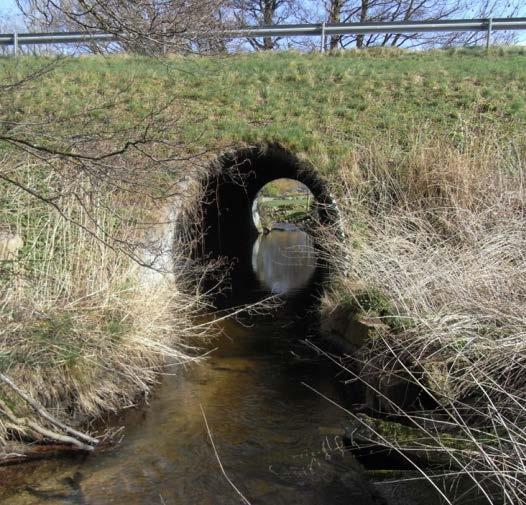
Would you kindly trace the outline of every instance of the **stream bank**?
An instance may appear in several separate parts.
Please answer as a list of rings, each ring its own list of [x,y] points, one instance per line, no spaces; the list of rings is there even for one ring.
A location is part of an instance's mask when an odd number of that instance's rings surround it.
[[[261,314],[243,315],[236,320],[222,319],[215,324],[222,335],[212,342],[205,361],[172,374],[169,366],[149,404],[133,408],[108,422],[109,427],[125,426],[124,437],[119,445],[97,453],[59,458],[0,468],[0,502],[7,505],[35,505],[41,503],[103,505],[110,503],[131,505],[148,504],[239,504],[239,498],[222,474],[211,443],[212,438],[225,472],[253,505],[347,505],[353,501],[366,505],[438,505],[441,499],[426,481],[405,467],[393,472],[378,471],[381,465],[368,467],[354,457],[348,445],[349,438],[355,434],[350,416],[337,405],[349,405],[349,389],[339,367],[306,342],[319,342],[315,306],[316,259],[314,254],[290,255],[299,245],[304,251],[309,240],[297,232],[271,232],[254,245],[251,261],[255,282],[250,283],[251,291],[232,292],[232,299],[266,297],[277,285],[285,303]],[[292,260],[290,275],[284,275],[285,265]],[[201,407],[205,411],[210,433],[205,428]],[[311,271],[310,279],[292,273]],[[277,284],[274,275],[282,280]]]
[[[415,471],[436,485],[435,491],[443,497],[445,503],[486,503],[493,504],[506,503],[503,490],[495,481],[486,481],[480,478],[481,466],[477,460],[481,452],[489,454],[501,446],[500,436],[485,428],[477,417],[463,419],[463,412],[458,413],[458,418],[452,417],[448,405],[441,402],[424,370],[407,350],[389,345],[397,339],[396,319],[390,314],[384,301],[378,293],[362,284],[348,282],[349,292],[337,303],[327,298],[322,301],[320,312],[320,334],[332,355],[315,346],[324,355],[340,366],[342,375],[347,378],[343,403],[348,409],[349,421],[344,430],[335,432],[342,436],[345,447],[370,471],[377,469],[390,479],[395,477],[397,471]],[[463,405],[467,412],[474,408],[469,401]]]

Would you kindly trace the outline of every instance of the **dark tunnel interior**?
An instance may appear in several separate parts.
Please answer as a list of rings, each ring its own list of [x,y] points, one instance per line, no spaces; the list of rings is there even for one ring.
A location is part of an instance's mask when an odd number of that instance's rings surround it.
[[[231,267],[228,277],[226,292],[230,301],[238,302],[238,298],[245,297],[245,303],[255,302],[256,294],[251,299],[246,299],[247,293],[254,292],[252,288],[256,280],[250,261],[253,247],[258,235],[252,216],[252,205],[260,189],[271,181],[282,178],[295,179],[309,188],[316,202],[320,225],[333,225],[336,219],[335,207],[325,182],[313,167],[302,161],[292,153],[279,145],[274,144],[263,147],[246,148],[223,156],[218,160],[218,166],[208,181],[202,208],[202,227],[203,235],[198,256],[213,260],[222,258]],[[322,268],[318,274],[312,282],[319,282]],[[220,295],[216,301],[218,306],[223,306]]]

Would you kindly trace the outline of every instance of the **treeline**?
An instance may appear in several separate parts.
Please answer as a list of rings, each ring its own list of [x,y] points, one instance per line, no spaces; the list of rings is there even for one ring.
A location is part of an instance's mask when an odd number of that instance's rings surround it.
[[[101,30],[118,35],[118,44],[91,44],[85,48],[93,52],[105,52],[118,49],[138,54],[154,55],[170,52],[224,53],[249,48],[257,51],[284,48],[297,48],[306,49],[319,47],[319,40],[312,40],[274,37],[248,38],[243,41],[226,41],[221,37],[214,38],[214,32],[248,26],[293,23],[319,23],[380,22],[502,16],[514,16],[524,14],[525,8],[521,0],[500,1],[496,0],[417,0],[181,0],[137,0],[124,2],[120,0],[16,0],[27,26],[31,30]],[[476,33],[451,33],[431,34],[408,34],[333,35],[326,42],[327,49],[362,48],[373,46],[402,47],[428,46],[439,47],[477,43],[484,36]],[[499,41],[514,42],[513,35],[501,33]]]

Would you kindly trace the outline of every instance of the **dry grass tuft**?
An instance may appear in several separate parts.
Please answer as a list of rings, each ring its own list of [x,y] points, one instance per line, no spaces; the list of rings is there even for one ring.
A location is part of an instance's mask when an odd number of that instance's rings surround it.
[[[3,261],[0,276],[0,371],[7,374],[32,398],[41,404],[54,416],[67,424],[78,425],[94,419],[106,412],[116,411],[132,405],[150,392],[163,363],[183,363],[194,359],[189,337],[195,337],[191,317],[199,308],[198,298],[180,289],[184,281],[181,275],[159,271],[153,283],[147,270],[133,261],[125,252],[133,248],[134,256],[153,257],[172,252],[172,244],[163,244],[169,250],[162,252],[154,223],[162,220],[163,205],[142,201],[126,202],[118,191],[90,191],[89,181],[79,177],[68,186],[69,193],[60,198],[62,215],[13,186],[4,185],[1,221],[8,222],[11,230],[24,239],[24,245],[16,260]],[[17,172],[33,187],[40,185],[51,190],[61,184],[54,173],[29,164]],[[0,409],[0,449],[10,439],[42,439],[26,427],[15,426]],[[0,397],[18,417],[32,415],[30,408],[7,388],[0,385]],[[99,239],[111,235],[113,244],[119,243],[128,245],[120,250],[110,247]],[[174,227],[172,222],[158,228]]]
[[[343,210],[346,217],[347,239],[341,245],[341,277],[323,303],[333,305],[343,303],[352,296],[357,280],[365,284],[379,303],[362,309],[382,314],[392,330],[374,341],[360,359],[372,360],[387,373],[391,370],[402,370],[429,393],[446,415],[435,423],[437,434],[446,431],[475,444],[478,449],[464,468],[479,488],[486,490],[495,485],[507,503],[523,503],[526,497],[526,290],[526,171],[524,146],[489,138],[484,144],[479,141],[482,136],[467,133],[461,146],[446,140],[413,137],[409,151],[398,156],[375,147],[356,156],[355,170],[344,174]],[[419,413],[405,413],[417,425]]]

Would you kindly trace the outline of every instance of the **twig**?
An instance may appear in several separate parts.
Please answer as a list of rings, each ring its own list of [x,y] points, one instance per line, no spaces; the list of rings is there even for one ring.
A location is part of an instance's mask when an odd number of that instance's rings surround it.
[[[82,450],[93,451],[94,449],[93,445],[88,445],[71,436],[59,434],[42,426],[32,419],[24,418],[18,418],[5,402],[0,399],[0,409],[8,418],[13,424],[13,428],[17,429],[17,431],[23,431],[24,427],[29,428],[43,437],[66,444],[71,444]]]
[[[98,444],[99,440],[76,430],[68,426],[50,415],[41,405],[31,398],[14,383],[11,378],[0,372],[0,380],[9,386],[17,394],[26,401],[35,412],[40,416],[45,419],[53,425],[63,430],[73,436],[93,446]]]
[[[231,486],[236,492],[240,497],[242,501],[245,505],[252,505],[249,501],[236,486],[229,477],[226,472],[223,466],[216,448],[211,431],[208,424],[204,409],[200,402],[200,407],[209,438],[215,454],[217,460],[220,468],[225,478]]]
[[[227,313],[226,315],[208,322],[203,323],[193,326],[194,329],[215,324],[219,322],[233,317],[240,313],[252,310],[257,307],[263,306],[271,300],[279,298],[279,295],[272,295],[257,302],[251,304],[243,305],[238,309],[232,312]]]

